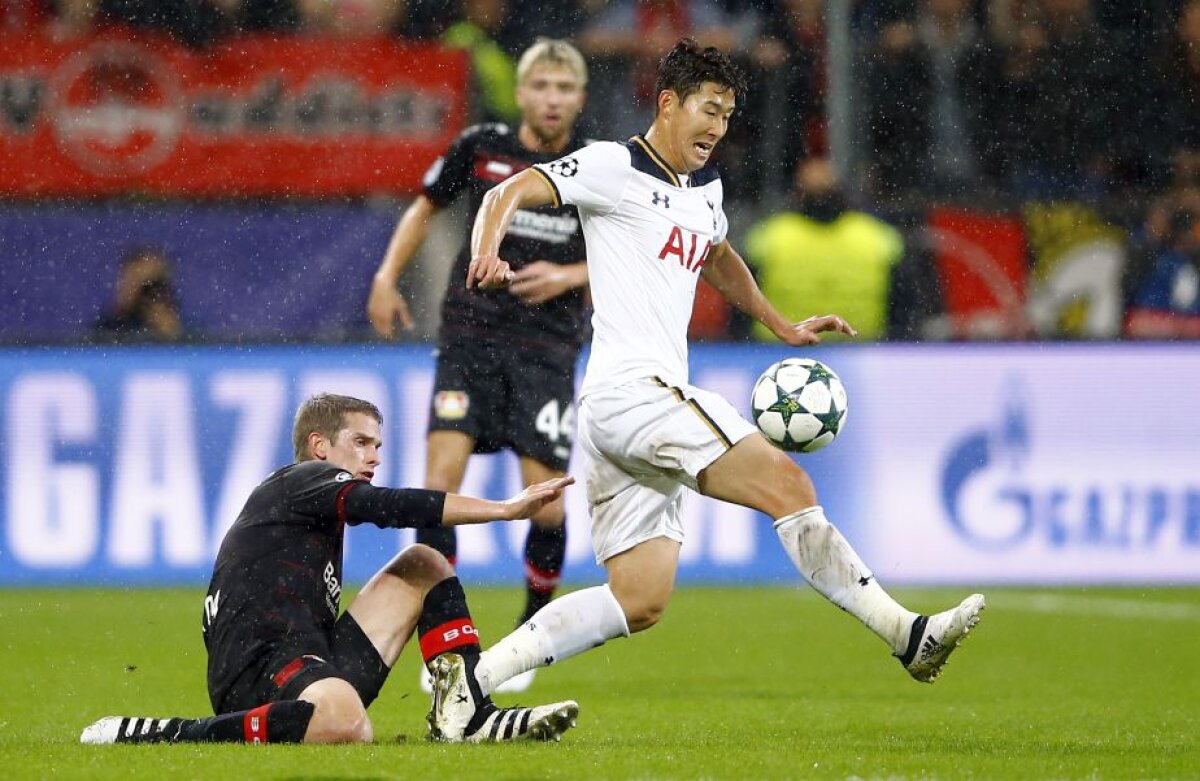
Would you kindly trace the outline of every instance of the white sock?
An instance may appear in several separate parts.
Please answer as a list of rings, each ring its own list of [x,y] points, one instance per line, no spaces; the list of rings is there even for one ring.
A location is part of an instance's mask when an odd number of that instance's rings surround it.
[[[526,671],[558,662],[600,645],[611,639],[630,635],[624,612],[607,585],[573,592],[553,600],[539,611],[528,621],[482,653],[476,668],[476,678],[485,695],[490,693],[503,682]]]
[[[873,575],[838,530],[826,519],[821,506],[814,506],[779,519],[774,526],[784,548],[803,577],[819,592],[832,602],[856,617],[892,647],[895,653],[903,653],[907,647],[912,624],[917,615],[898,604],[879,586]]]

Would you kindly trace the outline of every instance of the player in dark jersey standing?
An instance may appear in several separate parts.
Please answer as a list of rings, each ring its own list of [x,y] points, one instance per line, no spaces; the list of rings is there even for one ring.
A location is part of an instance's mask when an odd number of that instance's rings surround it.
[[[381,416],[375,405],[354,398],[324,394],[309,399],[299,409],[292,433],[297,462],[274,473],[255,489],[222,543],[204,604],[203,627],[208,659],[208,689],[215,716],[199,719],[106,717],[85,728],[82,743],[149,742],[363,742],[372,740],[372,725],[366,713],[415,627],[427,664],[449,651],[478,660],[479,637],[470,616],[462,588],[445,558],[424,544],[409,546],[372,578],[339,618],[344,527],[365,522],[384,528],[430,528],[528,517],[557,499],[573,480],[566,476],[531,486],[507,501],[496,502],[432,490],[380,488],[370,482],[379,463]],[[476,742],[525,738],[554,739],[573,724],[578,706],[569,701],[535,708],[489,708],[467,730]],[[432,737],[443,738],[431,722]]]
[[[467,241],[458,255],[442,308],[436,377],[428,434],[425,488],[459,491],[470,454],[510,449],[518,455],[523,483],[530,485],[565,474],[574,435],[574,369],[584,336],[584,289],[588,283],[583,241],[574,207],[518,211],[502,248],[516,273],[511,287],[501,290],[468,290],[463,282],[471,256]],[[396,324],[411,329],[412,317],[395,285],[425,237],[431,216],[467,192],[470,200],[469,230],[486,191],[533,164],[549,162],[581,147],[572,127],[584,104],[587,73],[583,57],[567,42],[543,39],[527,50],[519,60],[517,98],[524,119],[515,133],[500,123],[468,128],[425,175],[424,190],[402,216],[373,282],[368,307],[371,322],[381,337],[393,338]],[[525,547],[526,606],[517,624],[522,623],[549,601],[560,579],[566,547],[564,507],[556,501],[534,516]],[[454,529],[419,530],[417,539],[441,551],[453,563],[457,555]],[[532,676],[510,682],[506,690],[523,690]]]

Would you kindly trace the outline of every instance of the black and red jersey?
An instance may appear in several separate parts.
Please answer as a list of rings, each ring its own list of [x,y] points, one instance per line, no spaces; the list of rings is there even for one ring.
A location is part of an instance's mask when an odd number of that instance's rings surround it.
[[[325,461],[305,461],[277,470],[253,491],[222,542],[204,604],[203,631],[209,658],[208,672],[211,690],[223,691],[259,655],[288,644],[303,645],[307,637],[330,635],[340,608],[345,525],[369,523],[385,528],[440,526],[445,498],[444,492],[376,487]]]
[[[484,290],[466,289],[465,280],[470,259],[470,231],[484,195],[491,188],[536,163],[548,163],[583,146],[574,137],[561,152],[545,154],[530,151],[523,146],[514,131],[502,124],[483,124],[466,129],[424,175],[424,195],[438,207],[447,207],[465,191],[469,193],[470,213],[463,247],[455,261],[443,305],[439,342],[443,345],[484,341],[500,347],[535,349],[540,356],[573,366],[584,339],[586,327],[583,290],[575,289],[538,306],[527,306],[505,289]],[[566,265],[585,261],[585,250],[578,216],[574,207],[548,207],[518,210],[498,251],[515,271],[536,259]]]

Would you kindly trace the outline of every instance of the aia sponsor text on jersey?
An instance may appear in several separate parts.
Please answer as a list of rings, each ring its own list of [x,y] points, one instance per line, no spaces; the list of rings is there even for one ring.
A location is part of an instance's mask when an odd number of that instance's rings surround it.
[[[659,260],[667,261],[668,257],[673,256],[681,266],[690,271],[698,273],[708,256],[712,246],[712,239],[705,239],[702,249],[700,246],[700,235],[689,231],[685,231],[678,226],[673,226],[670,233],[658,255]]]

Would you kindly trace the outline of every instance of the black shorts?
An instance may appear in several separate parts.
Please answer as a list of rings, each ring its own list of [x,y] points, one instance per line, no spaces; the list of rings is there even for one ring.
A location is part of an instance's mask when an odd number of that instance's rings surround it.
[[[475,453],[491,453],[507,448],[561,472],[567,469],[575,431],[574,365],[564,366],[529,360],[528,351],[515,352],[486,345],[457,344],[439,349],[428,431],[460,431],[475,438]]]
[[[348,612],[339,617],[329,637],[317,631],[301,636],[291,637],[260,654],[227,687],[210,681],[209,693],[215,713],[228,713],[251,709],[272,702],[295,699],[311,684],[326,678],[337,678],[348,681],[358,693],[365,707],[369,707],[379,693],[390,670],[354,618]],[[209,653],[221,653],[221,648],[214,648]]]

